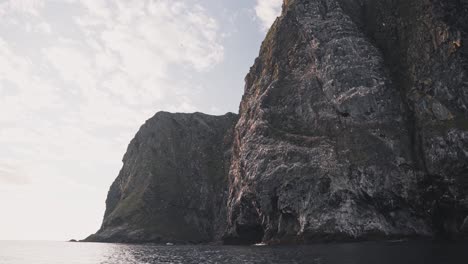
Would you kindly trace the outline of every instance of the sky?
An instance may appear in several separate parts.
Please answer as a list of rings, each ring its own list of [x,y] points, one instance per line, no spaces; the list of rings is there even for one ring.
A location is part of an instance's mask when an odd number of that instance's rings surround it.
[[[56,240],[81,239],[94,232],[100,227],[105,208],[105,200],[109,187],[122,166],[122,158],[128,144],[142,124],[158,111],[183,112],[201,112],[217,115],[237,111],[244,87],[243,80],[258,53],[260,45],[269,27],[280,12],[283,0],[0,0],[0,240]]]

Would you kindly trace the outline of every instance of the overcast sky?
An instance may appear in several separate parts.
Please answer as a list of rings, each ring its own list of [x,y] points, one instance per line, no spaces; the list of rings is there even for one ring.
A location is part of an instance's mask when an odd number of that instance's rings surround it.
[[[0,0],[0,240],[19,239],[63,240],[73,238],[81,239],[98,230],[102,220],[108,188],[117,175],[122,165],[121,160],[129,142],[143,122],[158,111],[185,112],[199,111],[211,114],[237,112],[243,89],[243,80],[258,53],[260,45],[268,28],[280,12],[281,0]]]

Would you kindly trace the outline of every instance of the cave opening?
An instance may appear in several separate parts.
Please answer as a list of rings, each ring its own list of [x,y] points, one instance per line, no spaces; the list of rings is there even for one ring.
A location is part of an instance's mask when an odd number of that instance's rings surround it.
[[[238,226],[237,230],[241,244],[254,244],[262,242],[262,240],[264,236],[264,231],[262,226],[260,225],[252,225],[250,226]]]
[[[435,230],[437,239],[446,240],[452,240],[457,238],[458,233],[458,229],[463,219],[460,219],[459,211],[454,205],[445,203],[441,203],[437,202],[435,208],[433,215],[433,223]]]
[[[264,231],[262,226],[258,224],[254,224],[256,225],[237,225],[237,236],[232,236],[224,237],[223,242],[224,244],[229,245],[251,245],[259,243],[261,243],[263,239],[264,235]]]

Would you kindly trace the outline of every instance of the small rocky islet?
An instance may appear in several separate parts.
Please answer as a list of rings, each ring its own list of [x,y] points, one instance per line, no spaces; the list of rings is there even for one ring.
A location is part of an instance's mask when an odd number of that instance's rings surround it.
[[[259,56],[245,78],[245,90],[238,115],[230,113],[222,116],[212,116],[200,113],[188,114],[160,112],[146,122],[131,142],[123,159],[123,167],[108,193],[105,216],[100,230],[84,241],[147,243],[224,243],[228,244],[279,243],[304,243],[323,241],[417,238],[465,238],[468,233],[468,2],[451,0],[284,0],[282,14],[271,27],[261,47]]]

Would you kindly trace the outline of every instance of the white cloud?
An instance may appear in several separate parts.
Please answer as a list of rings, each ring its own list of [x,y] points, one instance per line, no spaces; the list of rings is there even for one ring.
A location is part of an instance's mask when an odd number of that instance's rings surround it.
[[[30,180],[28,176],[22,171],[21,170],[17,161],[7,160],[2,160],[4,161],[0,161],[0,185],[21,185],[30,183]]]
[[[98,80],[98,76],[96,76],[92,70],[90,57],[83,52],[75,48],[64,46],[59,47],[52,47],[44,50],[44,56],[49,62],[59,73],[65,82],[75,82],[82,91],[95,88]]]
[[[280,14],[283,1],[284,0],[257,0],[256,6],[255,7],[255,11],[257,16],[260,20],[262,29],[264,30],[268,30],[274,21]]]
[[[62,104],[60,98],[56,93],[56,89],[51,82],[40,77],[33,62],[27,57],[23,57],[16,54],[6,42],[0,38],[0,73],[0,81],[3,81],[1,89],[9,89],[14,90],[13,95],[9,95],[0,97],[0,105],[3,110],[0,114],[0,127],[4,128],[9,127],[3,122],[20,122],[35,112],[40,110],[60,108]]]
[[[39,33],[50,34],[52,33],[52,29],[49,23],[41,22],[35,26],[34,30]]]
[[[44,1],[42,0],[8,0],[0,4],[0,15],[5,13],[8,12],[14,12],[27,13],[27,14],[36,16],[39,15],[39,9],[41,9],[44,5]]]

